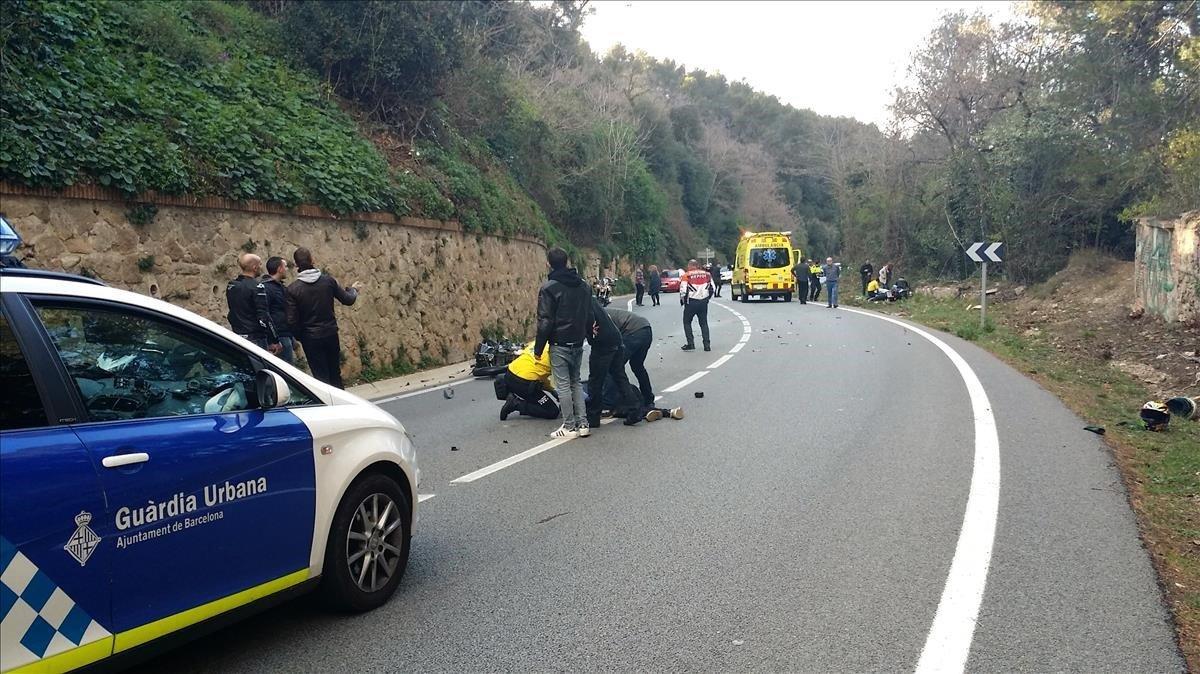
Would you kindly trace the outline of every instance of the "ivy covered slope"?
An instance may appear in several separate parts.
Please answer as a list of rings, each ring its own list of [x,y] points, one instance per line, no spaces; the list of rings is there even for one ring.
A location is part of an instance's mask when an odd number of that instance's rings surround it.
[[[89,182],[109,186],[133,196],[143,191],[262,200],[291,206],[311,202],[335,212],[381,211],[443,219],[458,218],[469,230],[507,234],[522,232],[557,238],[544,216],[500,168],[452,163],[459,175],[450,180],[436,167],[392,165],[360,132],[353,118],[339,109],[322,83],[311,73],[290,61],[279,24],[244,6],[220,2],[121,2],[105,0],[6,0],[0,16],[0,90],[0,178],[24,185],[58,187]]]

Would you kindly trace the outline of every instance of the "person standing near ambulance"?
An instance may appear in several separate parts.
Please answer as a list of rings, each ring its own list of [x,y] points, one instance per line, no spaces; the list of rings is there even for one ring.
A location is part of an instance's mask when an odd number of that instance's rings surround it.
[[[821,281],[820,276],[822,269],[815,261],[809,259],[809,283],[811,291],[809,300],[814,302],[819,301],[821,287]]]
[[[810,275],[808,262],[804,260],[798,260],[792,269],[792,273],[795,280],[796,288],[796,294],[801,304],[807,304],[809,295],[809,291]]]
[[[688,261],[688,270],[683,276],[681,284],[680,301],[684,309],[683,318],[686,344],[681,347],[685,352],[695,350],[692,322],[693,318],[698,318],[700,326],[704,351],[711,351],[709,327],[707,317],[709,302],[714,293],[714,286],[711,275],[701,267],[696,258]]]
[[[826,280],[827,296],[827,308],[838,308],[839,293],[840,271],[841,267],[840,263],[835,263],[833,257],[827,257],[825,263],[822,267]]]

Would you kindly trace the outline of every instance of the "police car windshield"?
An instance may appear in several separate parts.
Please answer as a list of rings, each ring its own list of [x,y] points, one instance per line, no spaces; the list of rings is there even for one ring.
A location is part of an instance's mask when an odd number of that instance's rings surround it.
[[[750,251],[750,267],[771,269],[776,268],[782,268],[790,266],[790,254],[787,248],[777,247],[779,248],[757,248]]]

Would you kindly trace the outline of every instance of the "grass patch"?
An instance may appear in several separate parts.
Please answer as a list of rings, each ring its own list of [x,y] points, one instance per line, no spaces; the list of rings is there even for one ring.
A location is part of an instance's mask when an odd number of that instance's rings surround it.
[[[365,337],[361,334],[356,337],[356,343],[358,347],[360,364],[361,369],[355,383],[368,383],[407,375],[415,373],[419,368],[411,362],[403,348],[397,347],[389,360],[375,359],[367,344]]]
[[[1200,669],[1200,554],[1200,517],[1196,503],[1200,502],[1200,424],[1173,418],[1169,431],[1158,434],[1144,430],[1137,413],[1143,403],[1154,397],[1145,385],[1110,366],[1106,361],[1086,353],[1055,348],[1047,331],[1021,333],[1010,327],[1016,324],[1015,307],[999,304],[989,307],[989,327],[980,329],[978,311],[967,311],[962,300],[940,300],[920,295],[908,301],[894,304],[870,304],[866,306],[884,313],[904,316],[922,324],[969,339],[1035,379],[1090,424],[1106,427],[1105,440],[1111,445],[1140,526],[1142,536],[1158,570],[1167,599],[1175,616],[1184,655],[1193,669]],[[863,306],[861,299],[844,302]]]

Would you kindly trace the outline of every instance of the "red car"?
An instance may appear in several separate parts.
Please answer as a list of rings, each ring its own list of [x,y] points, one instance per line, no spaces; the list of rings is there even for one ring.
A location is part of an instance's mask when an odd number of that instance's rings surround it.
[[[676,293],[680,291],[682,272],[681,270],[667,270],[662,272],[661,276],[662,290],[663,293]]]

